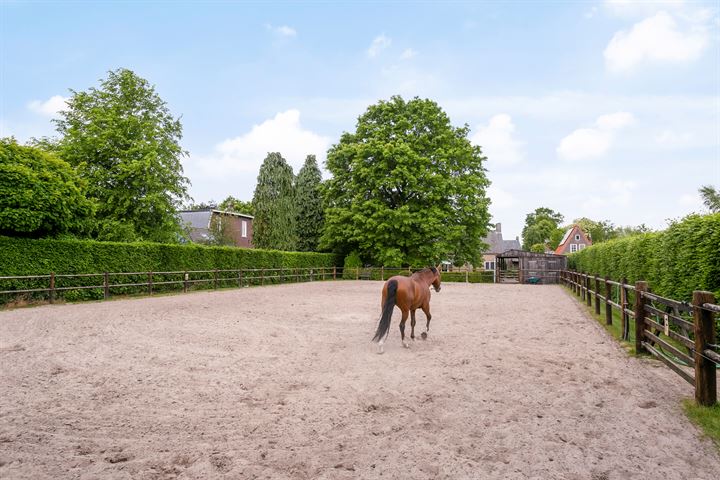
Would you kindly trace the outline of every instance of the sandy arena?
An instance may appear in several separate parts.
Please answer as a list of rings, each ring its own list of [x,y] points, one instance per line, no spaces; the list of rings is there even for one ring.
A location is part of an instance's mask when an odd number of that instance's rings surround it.
[[[690,386],[660,363],[628,356],[563,288],[556,286],[476,285],[446,283],[430,304],[433,315],[428,341],[419,340],[426,320],[418,310],[417,340],[406,350],[400,344],[397,309],[383,356],[370,341],[378,321],[381,282],[346,281],[288,285],[70,305],[45,306],[0,312],[0,479],[211,479],[215,478],[326,479],[360,478],[365,479],[717,479],[720,463],[718,452],[683,415],[680,400],[693,395]]]

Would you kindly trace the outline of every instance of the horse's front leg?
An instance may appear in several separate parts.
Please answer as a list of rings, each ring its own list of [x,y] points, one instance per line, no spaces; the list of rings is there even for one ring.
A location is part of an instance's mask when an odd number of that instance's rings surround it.
[[[409,348],[409,344],[405,341],[405,325],[408,315],[409,311],[405,309],[402,309],[402,316],[400,324],[400,328],[401,336],[402,343],[405,348]]]
[[[415,316],[416,310],[412,309],[410,313],[411,317],[411,338],[414,342],[415,339],[414,330],[416,324],[416,320]]]

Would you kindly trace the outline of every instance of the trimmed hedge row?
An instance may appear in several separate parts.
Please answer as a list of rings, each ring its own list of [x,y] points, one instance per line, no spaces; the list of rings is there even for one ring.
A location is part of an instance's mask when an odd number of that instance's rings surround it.
[[[357,279],[368,280],[386,280],[390,277],[396,275],[409,276],[411,271],[407,268],[399,267],[385,267],[382,271],[380,267],[349,267],[346,260],[342,274],[342,278],[353,280]],[[466,278],[469,283],[493,283],[493,271],[488,272],[468,272],[467,278],[465,272],[441,272],[441,282],[466,282]]]
[[[0,276],[48,275],[51,271],[60,274],[80,274],[110,272],[154,272],[275,268],[285,269],[277,275],[292,275],[293,269],[321,267],[333,268],[337,263],[337,257],[332,254],[293,252],[225,247],[211,247],[193,244],[189,245],[160,244],[147,242],[135,243],[100,242],[88,240],[24,239],[0,237]],[[48,280],[8,280],[0,281],[0,290],[47,288]],[[70,300],[102,298],[102,291],[90,289],[68,291],[65,297]],[[102,278],[93,277],[85,279],[62,279],[66,286],[97,285],[102,283]],[[146,276],[114,278],[113,283],[138,283],[146,281]],[[153,282],[180,280],[177,275],[158,275],[153,277]],[[119,287],[112,290],[113,294],[124,293],[133,293],[141,289]],[[182,289],[182,285],[157,286],[154,291]],[[195,275],[196,279],[213,278],[213,273]],[[213,283],[199,284],[196,288],[213,288]],[[266,283],[278,283],[279,279],[271,279]],[[1,298],[0,304],[10,300]],[[224,277],[220,271],[221,284]],[[33,298],[44,297],[35,294]]]
[[[626,277],[630,283],[640,280],[647,281],[653,293],[678,300],[690,301],[694,290],[712,291],[720,302],[720,213],[710,215],[691,215],[670,225],[665,231],[634,236],[610,241],[591,246],[569,256],[569,267],[585,273],[605,275],[616,281]]]

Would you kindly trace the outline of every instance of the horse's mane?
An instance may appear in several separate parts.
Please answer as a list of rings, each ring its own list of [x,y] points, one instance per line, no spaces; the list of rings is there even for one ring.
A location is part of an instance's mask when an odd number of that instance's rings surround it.
[[[437,274],[438,272],[435,266],[431,267],[427,267],[421,270],[414,272],[414,274],[418,274],[432,272],[430,273]]]

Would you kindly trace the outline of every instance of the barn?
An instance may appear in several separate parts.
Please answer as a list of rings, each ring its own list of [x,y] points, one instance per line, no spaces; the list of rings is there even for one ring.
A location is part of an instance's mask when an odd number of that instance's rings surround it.
[[[533,283],[552,284],[559,283],[560,275],[560,271],[565,270],[567,265],[567,259],[564,255],[536,253],[513,249],[497,255],[496,270],[496,278],[498,283]]]

